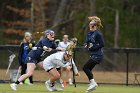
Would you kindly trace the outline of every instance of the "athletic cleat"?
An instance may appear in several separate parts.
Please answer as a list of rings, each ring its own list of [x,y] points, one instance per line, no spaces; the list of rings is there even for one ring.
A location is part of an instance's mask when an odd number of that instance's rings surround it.
[[[97,88],[98,85],[95,81],[94,83]]]
[[[10,85],[11,89],[16,91],[17,89],[17,84],[13,83],[11,84]]]
[[[87,88],[86,93],[90,92],[96,89],[96,85],[94,84],[89,84],[91,85]]]
[[[61,88],[57,88],[57,91],[63,91],[63,89]]]
[[[52,88],[53,91],[62,91],[64,89],[60,88],[59,88],[54,85]]]
[[[54,90],[52,88],[49,81],[47,81],[46,80],[45,85],[49,92],[50,90],[50,92]]]

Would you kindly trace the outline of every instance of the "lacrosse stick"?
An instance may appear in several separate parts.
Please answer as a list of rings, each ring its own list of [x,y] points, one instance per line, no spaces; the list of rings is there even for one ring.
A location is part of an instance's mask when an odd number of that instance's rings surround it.
[[[6,76],[9,71],[11,65],[13,61],[16,56],[17,55],[13,54],[9,56],[9,63],[6,73]]]
[[[73,50],[76,46],[77,42],[77,38],[72,38],[69,45],[68,46],[66,50],[68,51],[68,55],[69,54],[73,53]],[[73,75],[73,82],[76,88],[75,74],[74,69],[74,67],[72,61],[72,57],[70,61],[71,62]]]
[[[74,67],[72,61],[72,57],[71,59],[71,62],[73,75],[73,82],[76,88],[76,86],[75,76]]]

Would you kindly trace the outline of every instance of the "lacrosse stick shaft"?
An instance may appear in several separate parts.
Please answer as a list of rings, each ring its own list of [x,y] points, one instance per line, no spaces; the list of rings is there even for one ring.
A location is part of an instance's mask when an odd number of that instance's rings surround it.
[[[7,69],[6,74],[8,73],[10,68],[13,61],[16,56],[17,55],[13,54],[9,57],[9,64]]]
[[[19,66],[18,71],[16,77],[16,82],[18,79],[19,75],[21,71],[21,66]]]
[[[76,86],[75,76],[73,64],[72,62],[72,59],[71,57],[71,62],[73,75],[73,82],[76,88]]]
[[[12,62],[10,62],[7,69],[6,74],[7,76],[7,72],[8,73]]]

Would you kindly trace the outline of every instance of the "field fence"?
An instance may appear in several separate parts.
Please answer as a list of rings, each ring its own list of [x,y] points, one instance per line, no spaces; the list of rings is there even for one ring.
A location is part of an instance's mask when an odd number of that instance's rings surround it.
[[[140,76],[136,76],[140,71],[140,49],[138,48],[116,48],[118,49],[110,48],[104,48],[104,54],[105,54],[103,62],[95,67],[93,70],[95,80],[99,83],[103,83],[120,84],[127,84],[125,85],[134,84],[138,84],[138,81],[140,81]],[[0,48],[0,80],[11,80],[11,78],[16,78],[13,76],[16,76],[16,73],[19,67],[18,56],[19,46],[17,45],[1,45]],[[82,68],[84,64],[88,59],[90,54],[86,49],[79,47],[78,46],[75,50],[74,55],[74,59],[77,66],[79,70],[81,75],[80,77],[76,77],[76,81],[81,83],[85,83],[89,81],[88,80],[86,76],[82,70]],[[47,72],[41,69],[37,69],[35,72],[34,77],[34,81],[44,81],[48,79],[49,78]],[[14,54],[17,56],[13,59],[13,60],[12,64],[7,75],[6,74],[6,70],[8,67],[9,61],[9,57]],[[67,79],[67,75],[65,71],[62,78]],[[49,55],[51,54],[47,54],[44,58]]]

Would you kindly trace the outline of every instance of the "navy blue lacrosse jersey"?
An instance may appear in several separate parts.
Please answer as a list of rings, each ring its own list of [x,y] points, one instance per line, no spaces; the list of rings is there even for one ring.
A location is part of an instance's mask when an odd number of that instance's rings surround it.
[[[92,54],[93,55],[103,55],[103,53],[102,49],[104,46],[104,40],[102,35],[99,31],[95,30],[97,31],[91,31],[87,33],[86,42],[87,45],[89,50]]]
[[[39,58],[40,58],[43,53],[44,53],[43,46],[45,46],[49,48],[55,49],[56,47],[55,42],[50,40],[46,38],[44,38],[42,39],[34,46],[39,48],[36,50],[31,50],[28,55],[28,57]]]

